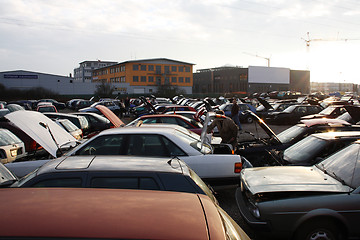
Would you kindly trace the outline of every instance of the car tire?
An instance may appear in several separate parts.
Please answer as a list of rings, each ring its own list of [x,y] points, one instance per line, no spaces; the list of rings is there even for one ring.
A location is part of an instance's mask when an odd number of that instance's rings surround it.
[[[247,116],[246,119],[246,123],[253,123],[253,118],[251,116]]]
[[[336,240],[340,240],[344,239],[343,235],[339,228],[333,221],[324,219],[316,219],[318,220],[311,221],[306,223],[300,227],[297,231],[295,235],[295,240],[317,240],[321,239]]]

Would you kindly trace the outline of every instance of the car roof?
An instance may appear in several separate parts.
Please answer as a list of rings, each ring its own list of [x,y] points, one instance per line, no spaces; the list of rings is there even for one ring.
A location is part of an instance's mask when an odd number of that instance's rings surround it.
[[[73,118],[75,119],[79,117],[73,114],[63,113],[59,113],[47,112],[43,114],[53,116],[66,117]]]
[[[350,138],[359,138],[360,140],[360,131],[336,131],[334,132],[317,133],[311,135],[313,136],[327,140],[335,139]]]
[[[310,127],[316,125],[336,125],[347,126],[351,125],[350,123],[344,120],[340,119],[337,119],[319,118],[317,119],[312,119],[300,120],[301,123],[305,124],[305,126]]]
[[[116,128],[107,129],[99,133],[99,137],[100,135],[115,134],[145,134],[145,133],[149,134],[153,134],[161,132],[162,133],[172,134],[175,130],[186,131],[184,132],[189,132],[188,130],[180,126],[173,124],[164,124],[158,123],[160,124],[143,124],[139,127],[131,126]],[[161,128],[160,130],[158,129]]]
[[[70,171],[132,171],[155,172],[163,172],[189,175],[189,171],[184,162],[178,159],[164,158],[155,158],[140,156],[108,156],[71,156],[55,159],[45,164],[37,170],[37,175],[53,172]]]
[[[15,237],[48,237],[71,238],[152,239],[187,239],[195,237],[205,239],[209,239],[208,233],[214,238],[225,238],[224,229],[220,227],[222,221],[216,207],[207,196],[190,193],[145,190],[66,188],[9,188],[0,190],[1,199],[7,204],[0,204],[0,211],[6,218],[7,224],[0,226],[0,236]],[[216,231],[212,231],[214,225],[218,227]],[[203,215],[206,210],[206,217]]]

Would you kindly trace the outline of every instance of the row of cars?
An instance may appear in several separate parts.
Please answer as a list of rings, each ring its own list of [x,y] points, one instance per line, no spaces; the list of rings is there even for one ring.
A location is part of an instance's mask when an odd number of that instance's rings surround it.
[[[33,111],[17,111],[4,116],[10,121],[19,126],[30,125],[26,129],[26,133],[42,138],[37,140],[53,155],[53,159],[8,163],[0,169],[1,178],[0,183],[2,188],[0,192],[2,199],[8,203],[6,208],[2,206],[1,211],[9,223],[16,222],[16,227],[1,227],[0,234],[5,237],[28,237],[107,238],[126,239],[130,238],[145,239],[187,239],[191,238],[218,239],[250,239],[246,234],[219,205],[211,190],[203,181],[219,183],[223,180],[238,180],[242,166],[240,157],[232,154],[214,154],[214,147],[219,139],[212,138],[212,142],[203,142],[200,136],[179,126],[169,125],[157,125],[133,127],[121,127],[109,129],[101,132],[59,157],[59,150],[70,143],[76,145],[76,141],[70,138],[60,137],[60,128],[55,127],[55,123],[43,114]],[[18,215],[25,216],[18,220]]]
[[[57,170],[45,171],[46,167],[54,163],[59,169],[67,174],[76,172],[80,169],[89,169],[92,161],[96,162],[99,156],[105,159],[112,157],[104,155],[119,155],[142,156],[144,163],[146,162],[146,158],[150,156],[158,158],[160,156],[168,161],[174,157],[181,159],[186,163],[204,180],[213,184],[220,183],[222,184],[232,182],[227,180],[239,180],[240,174],[242,183],[238,191],[237,196],[239,207],[245,220],[247,215],[246,211],[250,210],[251,216],[255,216],[258,221],[268,224],[264,229],[276,236],[282,236],[277,229],[272,229],[272,224],[271,213],[265,215],[272,210],[261,207],[260,203],[264,202],[266,206],[271,205],[277,200],[284,198],[289,200],[293,196],[301,196],[296,191],[294,186],[290,187],[295,193],[287,191],[277,194],[272,191],[273,186],[269,186],[269,193],[259,191],[258,193],[245,184],[252,181],[245,179],[253,172],[261,171],[256,168],[241,169],[247,154],[238,155],[226,154],[214,154],[216,145],[206,142],[198,135],[190,132],[181,127],[152,125],[151,127],[144,124],[139,127],[134,127],[118,128],[104,131],[65,154],[62,159],[56,159],[67,164],[62,165],[58,162],[51,160],[42,161],[40,165],[47,164],[41,167],[49,178],[53,173],[53,176],[60,176],[51,172],[57,172]],[[305,220],[295,227],[288,228],[291,235],[300,231],[307,233],[309,232],[298,226],[305,226]],[[12,171],[20,176],[18,163],[6,164]],[[273,183],[270,177],[264,177],[264,181],[258,186],[254,185],[258,190],[267,183]],[[96,169],[103,172],[102,179],[108,174],[108,169],[97,166]],[[141,180],[137,179],[136,181],[126,181],[126,184],[136,183],[132,186],[140,186]],[[320,236],[329,236],[328,228],[326,232],[314,231]],[[113,181],[114,185],[118,184],[114,178],[109,179],[111,180],[103,179],[106,185]],[[280,177],[284,182],[275,184],[280,188],[286,182],[287,177]],[[62,181],[58,181],[57,177],[53,177],[49,184],[57,184]],[[112,160],[98,161],[105,165],[111,166]],[[81,182],[88,185],[91,182],[89,178],[85,177]],[[166,129],[170,129],[168,135],[160,135]],[[241,205],[241,196],[246,196],[245,203]],[[324,192],[317,190],[317,194],[324,196]],[[265,175],[263,175],[252,178],[259,180]],[[305,189],[305,195],[309,196],[311,194]],[[214,143],[217,139],[213,137],[212,142]],[[238,159],[232,162],[229,158]],[[341,230],[341,233],[352,233]],[[312,213],[311,216],[320,216]],[[90,172],[83,175],[89,176]],[[258,232],[263,232],[261,227]],[[255,220],[254,226],[258,225]],[[176,147],[172,146],[176,142]],[[250,147],[252,143],[247,143]],[[33,177],[37,177],[37,172]],[[296,176],[293,172],[291,176]],[[334,186],[334,181],[330,183]],[[174,137],[179,134],[182,136]],[[251,219],[248,223],[252,224]],[[53,186],[44,184],[44,186]],[[282,214],[290,214],[286,212]],[[324,229],[323,225],[320,229]],[[184,139],[187,144],[184,144]],[[32,180],[29,179],[30,184]]]

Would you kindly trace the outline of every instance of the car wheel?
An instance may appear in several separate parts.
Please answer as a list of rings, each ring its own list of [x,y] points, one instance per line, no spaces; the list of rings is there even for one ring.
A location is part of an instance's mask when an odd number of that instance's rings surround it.
[[[246,118],[246,122],[249,123],[253,123],[253,118],[251,116],[247,116]]]
[[[342,240],[343,236],[337,225],[332,221],[330,220],[316,220],[307,223],[298,229],[296,233],[295,239],[298,240]]]

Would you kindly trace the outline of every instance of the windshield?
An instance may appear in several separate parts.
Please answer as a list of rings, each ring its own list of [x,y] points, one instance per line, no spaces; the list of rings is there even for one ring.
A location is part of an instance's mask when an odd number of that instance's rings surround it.
[[[3,165],[0,161],[0,186],[10,185],[11,184],[16,181],[17,181],[17,178]]]
[[[323,150],[323,148],[329,143],[326,140],[318,138],[314,136],[309,136],[300,141],[286,149],[284,152],[284,160],[285,160],[291,163],[296,163],[309,162],[309,160],[315,158],[316,155]]]
[[[288,107],[284,110],[282,111],[285,112],[289,113],[293,112],[293,111],[296,107],[296,105],[291,106]]]
[[[181,131],[177,130],[174,131],[175,135],[176,135],[186,142],[192,147],[198,151],[204,154],[208,154],[212,151],[211,147],[206,144],[203,144],[203,147],[201,141],[200,136],[194,133],[193,135],[191,131],[188,132],[192,134],[186,134]]]
[[[332,113],[336,107],[328,107],[326,108],[320,112],[319,113],[319,114],[324,115],[328,115]]]
[[[295,125],[283,131],[277,135],[281,143],[286,143],[290,142],[298,136],[305,132],[306,130],[306,129],[305,125]]]
[[[360,186],[360,164],[358,163],[359,159],[359,150],[360,144],[354,143],[330,156],[318,164],[315,165],[321,170],[340,181],[342,179],[343,183],[353,188],[353,189]]]
[[[22,142],[18,137],[8,130],[4,129],[1,129],[0,132],[0,146],[5,146],[13,144],[20,143]]]

